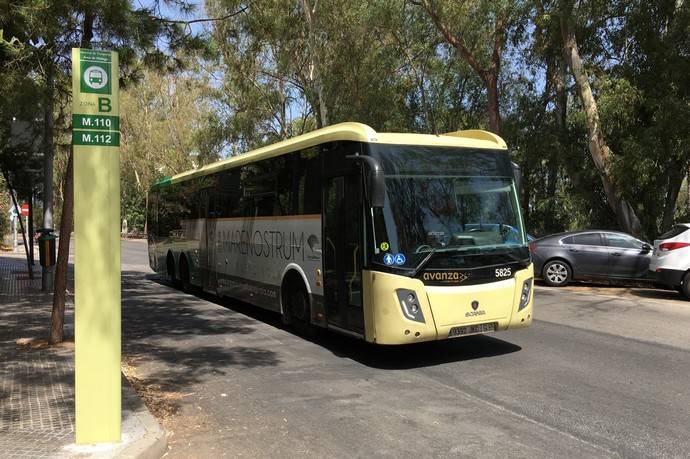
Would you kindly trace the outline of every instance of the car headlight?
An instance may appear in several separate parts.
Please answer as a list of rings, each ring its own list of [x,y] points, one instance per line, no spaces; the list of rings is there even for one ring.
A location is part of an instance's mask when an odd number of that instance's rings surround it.
[[[410,320],[425,323],[425,321],[418,298],[416,295],[415,291],[406,289],[397,289],[396,293],[404,316]]]
[[[532,289],[533,279],[531,278],[524,281],[522,287],[519,306],[518,311],[520,311],[525,308],[528,304],[530,299]]]

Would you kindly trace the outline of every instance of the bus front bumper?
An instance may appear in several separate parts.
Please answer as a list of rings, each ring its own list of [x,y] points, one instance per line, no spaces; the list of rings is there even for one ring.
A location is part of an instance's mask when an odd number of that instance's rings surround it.
[[[363,271],[365,299],[365,340],[381,344],[402,344],[443,339],[451,337],[530,326],[533,315],[533,270],[531,265],[527,268],[516,272],[513,278],[490,283],[465,286],[425,286],[421,280],[393,274],[371,271]],[[419,312],[412,315],[403,302],[408,293],[413,293]],[[528,301],[520,301],[525,283],[529,284]]]

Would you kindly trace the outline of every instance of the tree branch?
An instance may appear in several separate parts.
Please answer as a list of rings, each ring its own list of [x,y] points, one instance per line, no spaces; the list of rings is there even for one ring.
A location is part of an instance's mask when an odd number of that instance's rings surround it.
[[[210,22],[223,21],[238,15],[244,12],[249,9],[249,5],[242,7],[241,9],[223,16],[215,18],[210,18],[196,19],[188,21],[182,20],[175,20],[152,16],[150,17],[157,21],[168,24],[180,24],[189,25],[197,23]]]
[[[486,81],[486,69],[477,61],[475,57],[466,46],[462,37],[452,34],[448,26],[440,18],[432,6],[430,0],[421,0],[421,3],[429,15],[439,31],[443,34],[444,38],[454,47],[456,48],[463,58],[475,71],[483,81]]]

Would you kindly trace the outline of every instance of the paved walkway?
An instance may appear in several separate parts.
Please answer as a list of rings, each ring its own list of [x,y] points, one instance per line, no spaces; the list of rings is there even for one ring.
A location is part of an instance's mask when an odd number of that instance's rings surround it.
[[[122,380],[122,441],[116,444],[75,445],[74,398],[74,326],[73,277],[71,268],[68,277],[68,294],[65,315],[65,344],[49,348],[46,344],[50,322],[53,294],[41,292],[40,266],[36,267],[35,280],[29,280],[26,262],[22,254],[0,253],[0,457],[4,459],[45,458],[155,458],[164,455],[167,446],[165,434],[126,380]]]
[[[57,348],[42,346],[37,342],[47,340],[52,302],[52,295],[40,291],[40,266],[35,266],[35,280],[29,280],[26,262],[21,254],[0,254],[0,363],[0,456],[8,458],[44,458],[67,457],[66,453],[60,453],[61,448],[74,442],[74,385],[73,346],[69,342]],[[73,327],[73,305],[69,296],[66,311],[66,336],[71,339]],[[34,344],[17,344],[27,339],[34,339]]]

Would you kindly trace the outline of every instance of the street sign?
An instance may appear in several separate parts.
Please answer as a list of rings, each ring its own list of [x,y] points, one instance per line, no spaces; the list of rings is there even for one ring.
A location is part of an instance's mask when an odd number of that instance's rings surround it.
[[[74,181],[75,284],[75,379],[76,443],[119,442],[121,437],[121,397],[120,364],[121,352],[120,229],[119,111],[118,90],[118,55],[114,52],[85,49],[72,49],[73,90],[72,133]]]
[[[25,203],[20,206],[21,217],[28,217],[29,215],[29,205],[26,203]]]

